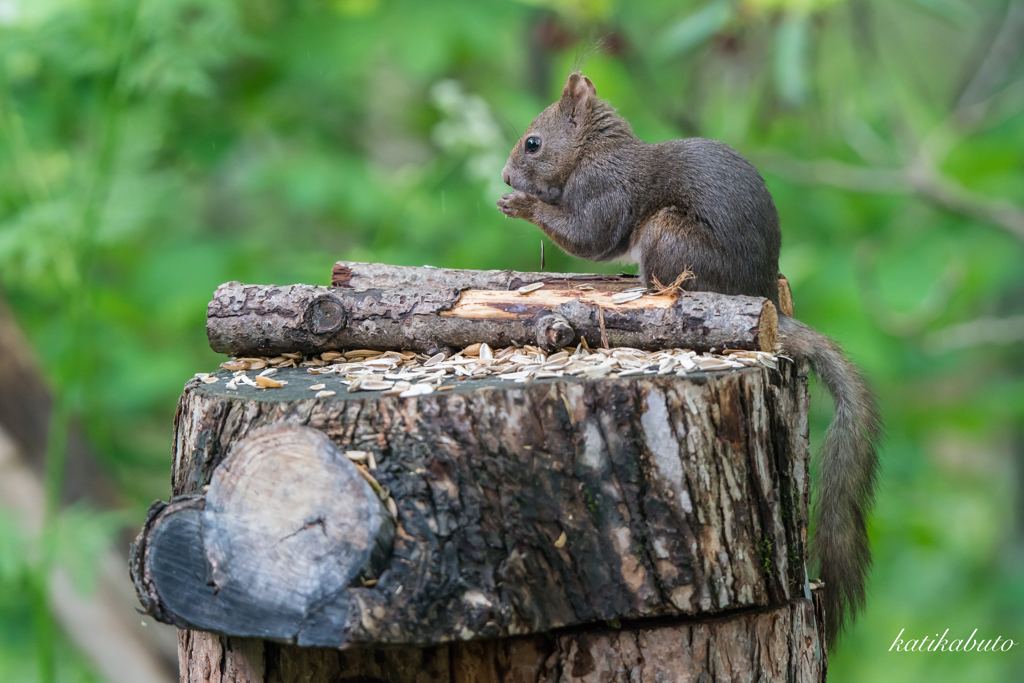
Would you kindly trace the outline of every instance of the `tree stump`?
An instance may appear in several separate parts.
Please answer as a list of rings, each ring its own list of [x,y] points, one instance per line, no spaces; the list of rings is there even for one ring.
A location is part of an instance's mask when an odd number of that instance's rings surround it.
[[[289,384],[272,390],[188,382],[176,413],[172,503],[154,505],[133,553],[133,574],[145,607],[158,618],[180,625],[181,681],[505,681],[704,680],[823,681],[826,667],[822,613],[811,598],[805,567],[809,491],[806,363],[780,359],[777,370],[760,366],[720,372],[589,380],[568,377],[513,384],[493,379],[463,381],[452,391],[408,398],[360,392],[315,399],[309,387],[321,380],[299,368],[274,375]],[[357,450],[377,465],[364,479],[344,454]]]

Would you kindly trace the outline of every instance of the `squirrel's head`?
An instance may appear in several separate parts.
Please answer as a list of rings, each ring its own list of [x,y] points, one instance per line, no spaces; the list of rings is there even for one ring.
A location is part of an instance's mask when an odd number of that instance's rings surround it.
[[[568,78],[559,101],[548,107],[535,118],[513,149],[501,175],[504,182],[514,188],[536,197],[545,203],[556,204],[575,165],[580,146],[583,125],[591,114],[594,102],[598,102],[593,83],[579,72],[573,72]]]

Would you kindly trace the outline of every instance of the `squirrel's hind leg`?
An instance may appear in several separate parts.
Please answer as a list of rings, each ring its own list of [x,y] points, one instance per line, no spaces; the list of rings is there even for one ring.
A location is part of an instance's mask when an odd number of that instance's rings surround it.
[[[639,229],[631,249],[640,265],[639,273],[648,287],[654,286],[654,278],[664,286],[674,283],[681,273],[689,270],[693,275],[679,285],[685,290],[715,292],[728,295],[763,296],[778,305],[777,259],[758,258],[756,253],[743,252],[744,245],[737,245],[727,249],[719,235],[702,220],[688,211],[673,206],[664,208],[656,213]]]
[[[692,290],[717,291],[712,285],[713,279],[708,278],[709,264],[718,260],[706,247],[708,241],[700,224],[694,221],[687,211],[667,206],[656,213],[637,231],[630,252],[639,264],[639,275],[649,288],[656,287],[655,278],[663,287],[672,284],[685,271],[690,270],[694,275],[681,284],[683,289]]]

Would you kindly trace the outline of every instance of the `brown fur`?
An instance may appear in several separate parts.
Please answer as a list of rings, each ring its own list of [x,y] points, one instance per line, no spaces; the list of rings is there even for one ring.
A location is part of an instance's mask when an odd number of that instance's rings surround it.
[[[597,95],[593,83],[577,71],[569,76],[559,101],[546,108],[527,128],[503,169],[503,179],[516,190],[502,196],[497,205],[504,214],[532,221],[565,251],[576,256],[600,261],[635,256],[645,285],[671,281],[688,268],[695,276],[682,285],[688,289],[765,297],[778,306],[777,272],[781,235],[776,208],[761,176],[747,160],[723,143],[697,138],[646,144],[634,135],[627,121]],[[807,357],[832,394],[837,409],[821,452],[822,461],[812,555],[819,561],[825,586],[828,640],[834,642],[846,621],[865,605],[865,576],[871,562],[865,520],[873,500],[881,422],[872,396],[858,372],[833,341],[796,320],[780,315],[780,344],[785,354]],[[540,148],[530,153],[524,146],[529,137],[540,138]]]

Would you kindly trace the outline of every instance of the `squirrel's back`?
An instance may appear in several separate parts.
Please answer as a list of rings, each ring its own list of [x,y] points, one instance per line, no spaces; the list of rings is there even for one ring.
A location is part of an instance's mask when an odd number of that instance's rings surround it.
[[[648,145],[651,154],[645,156],[640,173],[649,178],[648,193],[654,198],[651,214],[660,209],[675,207],[686,212],[695,229],[703,231],[709,256],[718,256],[707,267],[720,260],[721,266],[734,276],[738,264],[743,264],[744,274],[755,293],[777,302],[777,267],[781,241],[781,234],[778,213],[763,178],[748,160],[724,143],[702,138],[687,138]]]

